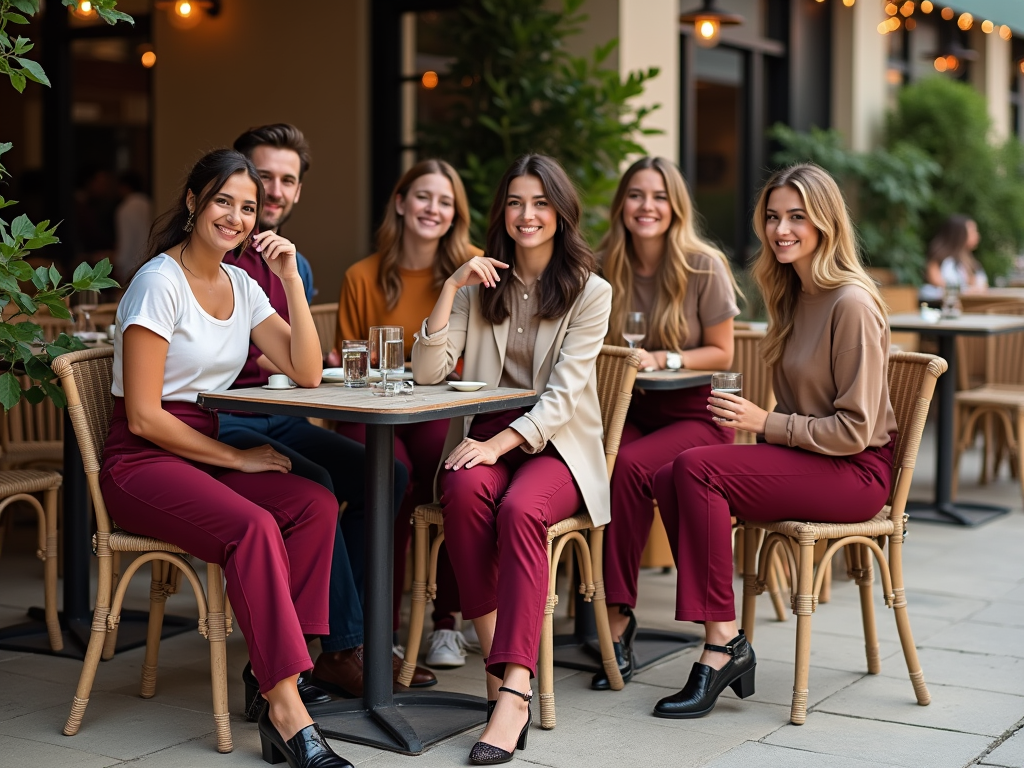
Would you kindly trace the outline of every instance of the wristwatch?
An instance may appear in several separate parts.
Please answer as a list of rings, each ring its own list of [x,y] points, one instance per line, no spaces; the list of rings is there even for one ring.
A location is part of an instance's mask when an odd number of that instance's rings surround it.
[[[680,353],[670,351],[666,353],[666,369],[673,370],[678,370],[682,368],[682,361]]]

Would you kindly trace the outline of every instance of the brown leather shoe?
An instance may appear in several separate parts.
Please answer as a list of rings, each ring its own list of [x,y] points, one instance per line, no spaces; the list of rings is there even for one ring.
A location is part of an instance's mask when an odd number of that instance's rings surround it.
[[[364,690],[363,670],[364,656],[364,647],[360,645],[353,648],[338,652],[323,652],[316,660],[312,673],[312,680],[314,684],[332,694],[347,698],[361,698]],[[428,671],[417,667],[413,679],[414,687],[428,687],[437,683],[436,677]],[[393,679],[397,679],[401,664],[401,658],[393,655]],[[394,682],[392,690],[396,693],[408,691],[407,687]]]
[[[437,684],[437,678],[432,672],[421,666],[417,665],[414,670],[411,682],[408,688],[426,688]],[[403,662],[403,658],[397,653],[393,653],[393,678],[396,682],[396,686]]]

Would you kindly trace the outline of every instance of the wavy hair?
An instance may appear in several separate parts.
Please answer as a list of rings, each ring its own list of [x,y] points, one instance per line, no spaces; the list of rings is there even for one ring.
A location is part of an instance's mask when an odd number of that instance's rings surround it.
[[[388,203],[383,220],[376,234],[376,251],[381,255],[378,273],[378,284],[384,293],[388,310],[394,309],[400,299],[403,287],[399,266],[405,218],[397,213],[395,202],[398,197],[405,197],[413,183],[420,177],[431,174],[440,174],[449,180],[453,190],[455,214],[450,228],[440,239],[434,261],[435,287],[440,287],[470,256],[469,224],[470,216],[468,199],[461,178],[453,167],[443,160],[427,159],[417,163],[404,173],[395,186]]]
[[[762,344],[762,353],[767,363],[772,366],[780,360],[793,329],[795,309],[801,288],[800,278],[793,266],[778,261],[768,241],[766,227],[768,200],[772,191],[789,186],[799,193],[810,221],[819,232],[819,244],[812,257],[811,272],[814,285],[821,290],[831,290],[846,285],[858,285],[868,292],[883,318],[887,315],[888,310],[876,286],[861,262],[851,215],[839,187],[828,172],[813,163],[803,163],[783,169],[773,174],[762,189],[755,208],[753,226],[761,244],[753,268],[753,275],[763,295],[769,317],[768,329]]]
[[[626,316],[631,306],[636,259],[631,234],[624,224],[623,211],[631,180],[636,173],[650,169],[656,170],[663,179],[672,211],[672,220],[665,236],[665,251],[656,271],[657,295],[648,325],[649,335],[671,350],[681,350],[690,335],[682,299],[686,294],[690,274],[701,272],[690,265],[688,255],[702,253],[722,262],[737,295],[742,296],[724,253],[701,235],[695,220],[694,207],[685,180],[675,164],[663,157],[643,157],[629,167],[621,179],[611,205],[609,229],[598,248],[603,275],[614,289],[609,324],[608,344],[621,338]]]
[[[548,201],[558,216],[552,257],[538,286],[540,291],[539,317],[551,319],[565,315],[584,289],[590,275],[596,271],[596,260],[580,231],[582,208],[577,190],[559,163],[551,157],[529,153],[514,161],[500,181],[489,215],[486,255],[515,267],[515,242],[506,230],[505,209],[511,182],[518,177],[532,175],[540,180]],[[498,282],[496,288],[480,293],[482,315],[489,322],[497,324],[510,317],[513,279]]]

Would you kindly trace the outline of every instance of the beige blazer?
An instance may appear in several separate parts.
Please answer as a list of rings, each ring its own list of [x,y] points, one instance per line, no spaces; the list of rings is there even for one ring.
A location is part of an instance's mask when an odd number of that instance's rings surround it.
[[[541,319],[533,359],[533,388],[542,396],[531,410],[510,425],[526,439],[521,449],[531,454],[541,452],[549,442],[555,446],[579,486],[590,517],[596,526],[610,521],[610,495],[597,390],[596,361],[606,335],[611,305],[611,285],[596,275],[591,275],[583,291],[565,315],[555,319]],[[510,320],[495,325],[485,320],[480,311],[479,286],[461,288],[456,295],[448,326],[428,336],[425,319],[412,349],[413,376],[417,384],[438,384],[453,370],[460,355],[464,357],[463,379],[487,382],[488,388],[496,388],[502,375]],[[442,455],[442,461],[469,432],[472,416],[465,419],[452,419]]]

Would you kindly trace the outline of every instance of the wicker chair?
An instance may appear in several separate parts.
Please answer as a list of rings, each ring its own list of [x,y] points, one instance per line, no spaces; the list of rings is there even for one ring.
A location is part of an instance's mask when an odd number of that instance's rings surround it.
[[[233,747],[228,712],[226,638],[232,629],[226,615],[223,572],[219,565],[207,564],[207,594],[185,551],[166,542],[129,533],[114,526],[107,512],[99,483],[103,447],[108,431],[113,405],[111,391],[113,347],[105,347],[74,352],[55,358],[52,368],[60,377],[67,399],[67,406],[81,451],[96,520],[94,548],[99,564],[99,581],[90,639],[73,705],[63,731],[68,736],[78,733],[85,712],[101,656],[112,653],[109,641],[117,627],[124,595],[132,576],[146,563],[152,563],[150,615],[140,694],[144,699],[155,695],[157,661],[166,597],[176,591],[182,574],[192,585],[198,605],[200,633],[210,642],[214,718],[218,752],[230,752]],[[129,566],[115,588],[113,556],[121,552],[140,554]]]
[[[310,310],[319,338],[323,357],[325,358],[337,345],[338,314],[339,304],[335,303],[311,305]]]
[[[57,601],[57,496],[63,478],[57,471],[29,470],[0,471],[0,517],[15,501],[29,504],[36,513],[38,524],[38,545],[36,554],[44,563],[44,599],[45,621],[52,651],[63,650],[63,640],[58,618]],[[43,505],[33,494],[44,493]]]
[[[1016,475],[1024,495],[1024,454],[1021,443],[1024,432],[1024,331],[987,337],[980,340],[984,345],[984,382],[981,386],[956,392],[956,439],[954,452],[953,493],[955,498],[958,484],[960,459],[963,452],[974,444],[977,431],[981,427],[984,435],[981,482],[987,482],[990,466],[993,475],[997,474],[1004,453],[1008,453],[1011,461],[1011,472]],[[1007,302],[987,312],[991,314],[1024,315],[1024,302]]]
[[[942,358],[918,353],[891,353],[888,372],[890,395],[899,430],[893,458],[893,480],[889,503],[871,520],[853,524],[834,524],[792,521],[769,523],[740,521],[749,540],[767,532],[756,563],[754,546],[746,548],[742,625],[749,640],[753,638],[756,598],[766,588],[766,569],[776,551],[788,559],[792,573],[797,574],[796,587],[791,593],[791,606],[797,617],[796,662],[791,721],[798,726],[806,721],[811,637],[811,617],[817,606],[825,570],[836,552],[848,546],[847,559],[850,573],[860,588],[862,614],[868,670],[872,675],[880,672],[879,651],[871,590],[873,582],[872,553],[878,562],[887,607],[893,608],[903,651],[918,704],[927,705],[930,701],[912,636],[904,588],[902,554],[906,520],[905,508],[927,413],[937,379],[948,367]],[[829,544],[816,568],[814,558],[816,542],[824,540]],[[881,548],[888,541],[888,559]]]
[[[48,397],[35,405],[23,398],[18,405],[5,413],[0,428],[0,469],[41,468],[60,470],[63,466],[63,413]],[[27,376],[21,376],[20,384],[23,390],[32,385]]]
[[[548,531],[549,585],[543,625],[538,669],[542,728],[551,729],[556,726],[553,673],[553,612],[558,600],[556,585],[558,564],[567,545],[575,544],[582,579],[579,589],[587,601],[593,601],[603,666],[614,690],[620,690],[624,684],[615,660],[606,607],[603,577],[603,526],[593,527],[587,513],[583,512],[549,527]],[[414,530],[414,570],[410,624],[405,659],[398,681],[407,686],[411,680],[422,637],[426,600],[435,598],[438,553],[444,537],[442,507],[437,504],[417,506],[412,519]],[[625,348],[605,345],[597,360],[598,394],[604,431],[604,445],[609,477],[613,469],[640,359],[639,352]],[[430,525],[437,526],[438,532],[433,541],[429,540]]]

